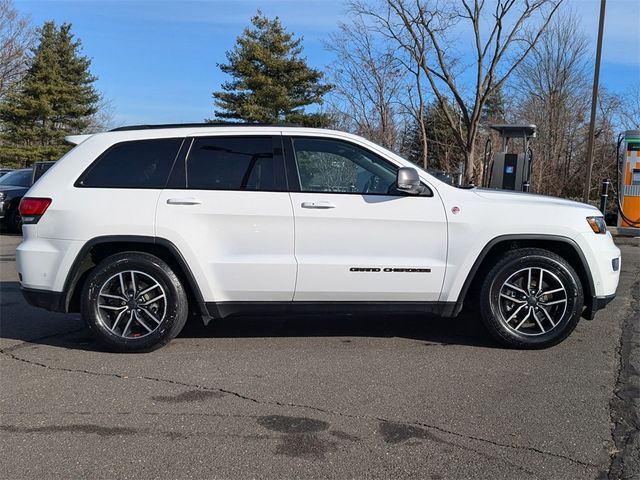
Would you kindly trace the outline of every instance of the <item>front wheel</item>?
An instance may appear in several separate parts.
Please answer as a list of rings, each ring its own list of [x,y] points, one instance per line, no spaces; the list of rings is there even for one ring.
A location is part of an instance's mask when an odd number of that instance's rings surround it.
[[[505,254],[491,270],[483,282],[480,301],[483,320],[490,333],[503,345],[520,348],[542,348],[552,346],[561,342],[574,330],[579,320],[584,303],[583,289],[578,275],[568,262],[561,257],[547,250],[532,248],[514,250]]]
[[[163,346],[178,334],[186,323],[188,312],[188,303],[185,291],[179,279],[168,265],[159,258],[149,254],[137,252],[126,252],[107,257],[89,275],[83,289],[81,307],[82,317],[98,341],[111,350],[122,352],[134,352],[149,351]]]

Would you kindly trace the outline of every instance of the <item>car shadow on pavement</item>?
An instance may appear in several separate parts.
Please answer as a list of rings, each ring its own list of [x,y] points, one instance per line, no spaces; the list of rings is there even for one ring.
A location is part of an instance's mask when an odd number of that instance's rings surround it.
[[[185,338],[228,338],[309,337],[344,337],[346,342],[351,337],[363,337],[382,338],[399,337],[431,343],[489,347],[497,346],[482,325],[479,317],[466,313],[454,319],[425,314],[385,314],[372,315],[339,315],[335,314],[271,316],[261,317],[232,317],[214,320],[207,326],[197,319],[191,319],[178,337]]]
[[[420,341],[426,344],[445,344],[490,347],[497,347],[483,328],[478,314],[465,313],[454,319],[437,317],[433,315],[400,314],[354,315],[304,315],[235,317],[213,320],[205,327],[200,317],[191,317],[178,337],[184,339],[248,338],[291,337],[341,337],[345,343],[349,343],[349,337],[391,338],[396,337]],[[17,341],[35,345],[47,345],[76,350],[103,351],[102,347],[94,341],[78,313],[66,314],[55,313],[29,306],[22,297],[18,282],[2,281],[0,285],[0,339]]]

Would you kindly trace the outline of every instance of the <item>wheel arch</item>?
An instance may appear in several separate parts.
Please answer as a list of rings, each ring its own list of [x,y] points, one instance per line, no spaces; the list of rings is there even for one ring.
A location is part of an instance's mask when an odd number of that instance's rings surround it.
[[[595,288],[593,278],[586,259],[578,244],[571,238],[562,236],[538,234],[514,234],[498,236],[487,243],[480,253],[466,277],[452,313],[455,317],[462,310],[464,303],[468,296],[473,296],[477,294],[480,281],[501,256],[508,251],[519,248],[540,248],[548,250],[564,258],[574,269],[578,275],[585,293],[585,304],[587,309],[591,309],[592,298],[595,294]]]
[[[148,253],[156,256],[166,262],[174,271],[184,285],[188,298],[195,312],[208,318],[208,314],[201,291],[189,266],[177,247],[171,242],[160,237],[123,235],[121,236],[100,236],[87,241],[78,254],[75,259],[65,281],[63,292],[62,308],[64,312],[75,312],[79,311],[81,293],[85,281],[90,271],[102,260],[114,254],[130,251]]]

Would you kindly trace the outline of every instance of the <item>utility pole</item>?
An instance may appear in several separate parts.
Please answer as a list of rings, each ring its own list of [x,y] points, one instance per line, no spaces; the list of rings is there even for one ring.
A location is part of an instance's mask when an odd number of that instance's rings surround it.
[[[589,128],[587,154],[587,165],[584,192],[584,203],[588,202],[590,194],[590,187],[592,171],[593,159],[594,136],[595,130],[596,112],[598,92],[599,82],[599,76],[601,57],[602,43],[606,4],[606,0],[601,0],[600,9],[599,25],[597,41],[597,45],[593,85],[590,123]]]

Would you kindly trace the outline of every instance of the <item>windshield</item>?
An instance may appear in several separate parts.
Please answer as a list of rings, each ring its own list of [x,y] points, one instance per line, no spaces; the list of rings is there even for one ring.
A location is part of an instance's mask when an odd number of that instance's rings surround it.
[[[32,178],[32,170],[19,170],[12,172],[8,173],[0,178],[0,185],[6,185],[26,187],[30,187]]]

